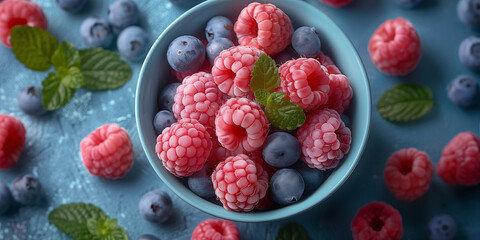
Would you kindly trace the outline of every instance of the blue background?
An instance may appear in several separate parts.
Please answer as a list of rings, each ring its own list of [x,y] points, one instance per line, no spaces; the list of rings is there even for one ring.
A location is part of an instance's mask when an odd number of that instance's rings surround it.
[[[351,239],[350,223],[359,207],[376,200],[385,201],[399,210],[403,218],[404,239],[426,239],[426,225],[431,217],[438,213],[448,213],[458,222],[458,239],[480,239],[480,186],[468,187],[452,187],[445,184],[435,174],[429,191],[422,197],[412,202],[405,202],[395,199],[385,186],[382,175],[386,159],[395,151],[408,147],[415,147],[428,153],[434,165],[439,161],[443,147],[459,132],[470,131],[478,134],[480,114],[479,104],[467,109],[454,106],[446,97],[446,84],[459,74],[479,75],[464,67],[458,60],[458,46],[463,39],[477,32],[462,24],[456,16],[456,0],[426,0],[415,9],[403,9],[396,6],[392,0],[354,0],[352,4],[344,8],[337,9],[326,6],[316,0],[308,0],[313,6],[322,10],[336,22],[351,39],[364,61],[371,84],[373,107],[384,91],[400,83],[408,82],[419,83],[431,88],[435,96],[435,104],[431,111],[421,119],[408,123],[391,123],[382,119],[374,109],[372,114],[371,131],[366,150],[357,168],[344,186],[330,198],[312,210],[289,219],[258,224],[238,223],[242,239],[274,239],[279,227],[287,220],[296,220],[305,226],[312,239]],[[48,72],[35,72],[25,68],[15,57],[11,50],[1,45],[0,50],[0,113],[13,115],[22,120],[27,130],[27,139],[25,149],[18,163],[11,170],[0,170],[0,180],[8,184],[17,176],[29,173],[38,177],[43,186],[45,196],[41,204],[31,207],[20,207],[0,216],[0,239],[68,239],[67,235],[60,232],[46,220],[48,213],[60,204],[82,201],[95,204],[103,209],[110,217],[117,218],[119,225],[125,228],[132,240],[144,233],[154,234],[163,239],[189,239],[193,230],[198,223],[211,217],[184,203],[163,185],[150,166],[142,150],[136,129],[134,115],[134,95],[141,62],[130,62],[134,74],[132,79],[120,89],[109,91],[87,91],[79,88],[70,104],[43,117],[31,117],[19,111],[16,101],[17,94],[24,87],[30,85],[40,85]],[[383,21],[400,16],[410,20],[416,28],[423,44],[423,56],[416,70],[404,77],[393,77],[385,75],[375,68],[369,57],[367,47],[370,36]],[[82,165],[79,153],[80,140],[100,125],[117,122],[128,131],[134,143],[135,163],[125,178],[118,180],[107,180],[91,176]],[[49,20],[48,30],[60,40],[68,40],[81,49],[85,47],[78,33],[81,22],[88,16],[106,17],[107,7],[113,0],[88,0],[88,5],[81,13],[72,15],[62,11],[52,0],[36,0],[43,8]],[[135,0],[141,12],[140,25],[150,33],[151,43],[178,16],[199,1],[193,1],[180,5],[173,4],[168,0]],[[159,187],[168,192],[174,201],[174,215],[166,224],[153,224],[144,220],[138,213],[138,201],[145,192]]]

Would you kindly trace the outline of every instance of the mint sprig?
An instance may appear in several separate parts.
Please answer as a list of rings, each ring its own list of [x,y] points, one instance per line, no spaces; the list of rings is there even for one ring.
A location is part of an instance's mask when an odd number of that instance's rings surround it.
[[[307,233],[303,226],[295,222],[289,222],[285,224],[284,224],[279,230],[275,239],[276,240],[310,240],[310,238]]]
[[[110,219],[101,209],[94,205],[82,203],[73,203],[69,204],[61,205],[50,213],[48,217],[49,222],[55,225],[60,230],[64,232],[74,239],[81,240],[128,240],[128,236],[125,230],[117,225],[117,221],[114,219]]]
[[[266,54],[262,54],[256,61],[252,73],[252,78],[250,84],[251,90],[255,93],[258,89],[263,89],[269,92],[273,92],[276,88],[280,86],[280,82],[281,80],[280,75],[276,66],[276,62]]]

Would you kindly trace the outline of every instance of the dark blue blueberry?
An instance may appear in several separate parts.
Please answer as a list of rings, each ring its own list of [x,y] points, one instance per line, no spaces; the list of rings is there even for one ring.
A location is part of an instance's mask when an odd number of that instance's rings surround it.
[[[321,42],[315,30],[315,28],[311,27],[304,26],[295,30],[295,31],[292,37],[292,46],[299,55],[303,57],[312,58],[317,57],[321,50]]]
[[[84,5],[85,7],[86,0],[56,0],[57,4],[64,10],[68,12],[78,12],[83,9]]]
[[[159,109],[172,111],[172,107],[174,103],[174,96],[175,98],[177,88],[182,84],[178,82],[174,82],[176,83],[171,83],[162,88],[159,95],[158,94],[158,99]]]
[[[475,101],[477,97],[478,93],[478,83],[476,79],[470,76],[465,75],[461,75],[456,78],[448,84],[447,88],[448,94],[449,99],[455,104],[461,106],[467,106],[472,105]]]
[[[274,59],[278,65],[281,65],[286,62],[290,60],[296,59],[300,57],[296,51],[290,46],[289,46],[282,51],[274,56]]]
[[[197,38],[193,36],[187,35],[183,35],[173,40],[170,44],[167,51],[167,59],[169,64],[175,71],[182,72],[195,72],[204,62],[206,53],[205,48],[202,42]]]
[[[301,152],[301,148],[300,144],[296,138],[290,134],[285,132],[277,132],[268,136],[264,144],[264,147],[262,153],[264,159],[269,165],[280,168],[287,167],[292,165],[299,160]]]
[[[220,52],[224,50],[234,46],[233,42],[226,38],[220,37],[222,38],[216,38],[212,40],[207,44],[206,49],[207,56],[209,61],[212,66],[214,63],[215,58],[220,54]]]
[[[37,86],[29,86],[24,88],[23,88],[17,97],[17,103],[19,108],[25,113],[30,115],[34,115],[38,116],[46,113],[47,111],[43,108],[41,100],[42,98],[41,90],[42,91],[41,87]]]
[[[151,222],[162,223],[168,220],[172,213],[172,201],[167,193],[159,189],[155,189],[143,195],[139,203],[139,210],[142,217],[146,220]]]
[[[346,116],[348,115],[342,114],[340,116],[342,121],[343,121],[346,127],[351,128],[352,124],[352,122],[350,118],[351,117]]]
[[[300,173],[293,169],[287,168],[283,168],[274,173],[270,181],[270,192],[273,200],[277,203],[281,205],[288,205],[299,201],[303,194],[305,188],[305,184],[303,179]]]
[[[235,38],[235,34],[233,30],[233,23],[227,18],[223,16],[217,16],[212,18],[207,22],[207,23],[205,31],[206,38],[209,42],[214,39],[216,38],[220,38],[221,37],[229,39],[233,42]]]
[[[2,182],[0,182],[0,215],[4,213],[8,210],[11,205],[13,201],[9,188]]]
[[[304,181],[306,190],[314,190],[316,189],[323,183],[324,179],[324,171],[319,170],[315,168],[311,168],[309,167],[304,163],[299,161],[299,162],[294,165],[294,169],[298,171],[301,175]]]
[[[86,46],[91,48],[98,47],[102,47],[106,48],[111,44],[113,37],[113,33],[111,28],[107,21],[104,19],[92,17],[88,17],[90,18],[85,19],[82,24],[80,28],[80,33],[83,40]]]
[[[422,2],[424,0],[395,0],[395,3],[399,6],[406,8],[412,8],[416,6]]]
[[[214,190],[212,181],[210,175],[212,171],[211,167],[207,162],[202,169],[194,174],[188,178],[188,185],[191,191],[195,193],[197,195],[204,198],[210,198],[215,197],[215,190]]]
[[[119,0],[111,4],[108,8],[108,20],[110,24],[114,27],[118,29],[123,29],[129,26],[133,25],[137,22],[139,13],[138,14],[138,9],[134,1],[130,0]]]
[[[480,70],[480,37],[471,36],[462,41],[462,42],[459,49],[459,57],[461,62],[468,67],[472,69],[479,70]]]
[[[441,214],[434,216],[430,221],[428,225],[428,236],[430,240],[449,240],[454,239],[455,235],[456,235],[457,227],[455,222],[453,218],[452,218],[448,215],[444,214]]]
[[[457,6],[457,13],[459,18],[463,23],[472,27],[480,27],[480,0],[459,0]]]
[[[153,235],[149,234],[142,234],[144,235],[140,235],[136,240],[160,240],[160,239]]]
[[[140,60],[144,58],[146,53],[148,49],[148,35],[142,28],[135,26],[131,26],[124,29],[120,34],[117,39],[117,47],[121,55],[126,58],[132,60]]]
[[[154,120],[154,128],[157,134],[161,134],[164,129],[177,121],[172,112],[171,112],[167,110],[162,110],[156,114]]]
[[[40,200],[41,196],[41,185],[39,181],[34,177],[30,175],[25,175],[16,178],[13,182],[10,190],[13,197],[16,202],[26,205],[32,205],[36,203]]]

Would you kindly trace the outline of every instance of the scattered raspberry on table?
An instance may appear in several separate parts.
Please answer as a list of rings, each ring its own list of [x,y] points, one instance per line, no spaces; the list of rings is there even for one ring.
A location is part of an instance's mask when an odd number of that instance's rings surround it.
[[[9,169],[17,162],[24,147],[26,131],[22,122],[18,119],[12,116],[0,114],[0,169]]]
[[[207,219],[199,224],[194,230],[192,234],[191,240],[239,240],[239,233],[238,229],[234,223],[230,221],[226,220],[214,219]]]
[[[391,206],[383,202],[372,202],[360,208],[360,209],[355,216],[351,224],[351,228],[354,240],[374,240],[372,239],[381,240],[400,240],[403,234],[402,218],[399,212]]]
[[[322,2],[330,6],[335,7],[342,7],[347,5],[351,3],[353,1],[351,0],[319,0]]]

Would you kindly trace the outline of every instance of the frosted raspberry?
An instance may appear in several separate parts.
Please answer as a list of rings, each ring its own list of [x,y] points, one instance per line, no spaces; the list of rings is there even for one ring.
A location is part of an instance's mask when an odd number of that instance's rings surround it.
[[[123,177],[129,170],[133,164],[134,158],[133,146],[129,135],[127,131],[116,124],[105,124],[92,132],[80,142],[80,147],[83,165],[86,167],[90,174],[95,176],[114,179]]]
[[[427,154],[414,148],[410,148],[408,149],[402,149],[392,154],[389,158],[386,164],[383,175],[386,184],[388,188],[397,198],[408,201],[411,201],[420,197],[428,190],[433,174],[433,166]]]
[[[342,7],[347,5],[353,1],[351,0],[320,0],[324,3],[331,6],[336,7]]]
[[[383,72],[392,75],[405,75],[415,69],[421,57],[422,49],[420,39],[414,27],[409,21],[400,17],[393,20],[388,20],[384,23],[375,31],[370,40],[368,48],[373,63]]]
[[[191,240],[239,240],[239,233],[238,229],[234,223],[230,221],[226,220],[212,219],[207,219],[199,224],[194,230],[192,234]]]
[[[253,151],[259,149],[263,144],[267,136],[269,127],[268,128],[269,123],[263,111],[256,103],[245,98],[232,98],[227,101],[220,109],[216,117],[215,126],[216,134],[220,143],[227,149],[236,153],[244,153]]]
[[[391,206],[383,202],[373,202],[364,206],[357,212],[351,224],[351,228],[354,240],[400,240],[403,234],[402,218],[399,212]]]
[[[175,117],[179,120],[185,118],[189,118],[197,120],[208,129],[209,128],[214,129],[215,123],[215,116],[221,105],[223,100],[222,97],[223,93],[220,92],[215,83],[211,74],[203,72],[199,72],[185,78],[180,86],[177,88],[174,100],[175,102],[172,108]]]
[[[436,167],[436,173],[442,178],[445,183],[452,185],[475,185],[480,183],[480,147],[479,138],[471,132],[463,132],[454,137],[445,147],[442,152],[442,156]]]
[[[24,147],[26,131],[22,122],[18,119],[12,116],[0,114],[0,169],[9,169],[17,162]]]
[[[320,52],[316,59],[324,66],[327,68],[327,72],[330,74],[341,74],[341,72],[330,57],[329,57],[322,52]]]
[[[0,40],[6,47],[11,47],[10,38],[10,30],[14,27],[18,25],[27,25],[32,27],[37,26],[46,30],[48,23],[47,19],[41,7],[37,3],[24,0],[6,0],[0,3]]]
[[[242,45],[252,46],[265,51],[270,57],[280,52],[288,46],[291,42],[294,30],[290,19],[283,11],[272,4],[261,4],[257,2],[253,2],[243,9],[239,15],[237,21],[234,26],[234,30],[237,34],[238,42]]]
[[[257,164],[246,155],[242,154],[229,157],[218,165],[212,175],[212,180],[216,195],[222,203],[225,209],[230,210],[247,212],[252,210],[259,201],[261,199],[265,196],[268,188],[268,175],[259,164]]]
[[[253,70],[254,65],[259,56],[264,53],[264,52],[255,48],[246,46],[236,46],[222,51],[216,59],[212,68],[212,73],[215,82],[220,90],[232,97],[246,97],[253,98],[253,93],[250,88],[251,73]]]
[[[309,167],[324,170],[334,168],[338,165],[339,161],[347,154],[350,148],[351,138],[351,133],[349,128],[345,126],[339,115],[336,111],[329,109],[323,109],[312,112],[308,115],[305,123],[298,129],[297,136],[302,148],[302,159]]]
[[[290,100],[300,106],[306,111],[317,109],[328,101],[328,95],[330,91],[328,74],[324,66],[321,65],[320,62],[312,58],[298,58],[300,59],[291,60],[281,65],[279,69],[281,76],[281,91],[285,93]]]

